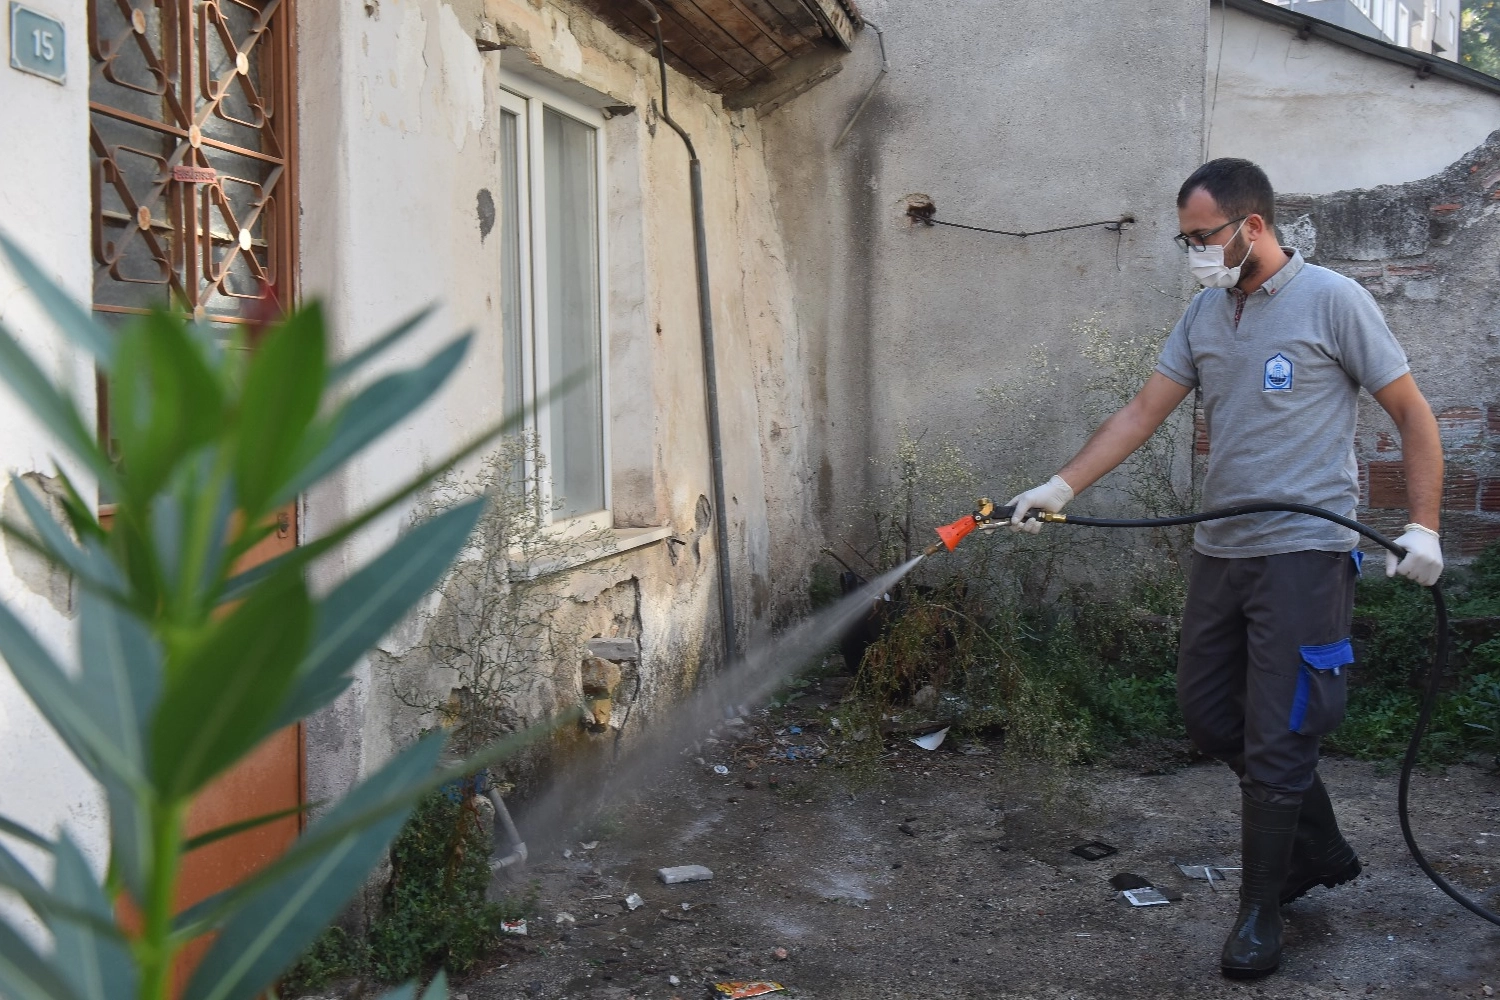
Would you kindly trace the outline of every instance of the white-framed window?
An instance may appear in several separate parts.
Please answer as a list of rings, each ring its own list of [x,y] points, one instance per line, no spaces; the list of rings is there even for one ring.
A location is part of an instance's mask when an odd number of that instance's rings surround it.
[[[1404,4],[1397,4],[1397,20],[1395,36],[1396,43],[1404,47],[1409,47],[1411,43],[1410,37],[1411,21],[1410,9]]]
[[[545,461],[543,506],[552,521],[566,521],[582,529],[610,527],[610,504],[605,287],[604,120],[598,111],[504,73],[500,98],[498,231],[502,243],[500,286],[504,412],[525,411],[527,431],[535,434]]]

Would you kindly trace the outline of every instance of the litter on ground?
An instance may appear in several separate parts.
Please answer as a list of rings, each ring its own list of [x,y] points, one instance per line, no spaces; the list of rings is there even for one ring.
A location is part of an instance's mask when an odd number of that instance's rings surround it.
[[[666,885],[700,881],[707,881],[713,879],[713,872],[702,865],[687,865],[658,869],[658,876]]]
[[[911,742],[925,750],[932,751],[938,749],[944,741],[949,730],[947,727],[920,737],[911,738]]]
[[[715,983],[713,988],[715,996],[729,998],[729,1000],[739,1000],[767,995],[783,991],[784,987],[778,983],[761,981],[750,981],[748,982],[729,982]]]

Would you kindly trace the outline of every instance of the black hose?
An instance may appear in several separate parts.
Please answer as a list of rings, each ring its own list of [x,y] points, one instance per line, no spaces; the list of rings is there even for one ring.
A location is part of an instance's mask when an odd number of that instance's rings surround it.
[[[1435,885],[1456,902],[1478,916],[1500,926],[1500,915],[1464,895],[1432,867],[1417,843],[1410,825],[1408,802],[1411,776],[1417,760],[1421,743],[1426,734],[1448,661],[1449,631],[1448,612],[1440,584],[1436,583],[1429,588],[1434,604],[1436,631],[1433,657],[1427,689],[1420,705],[1418,719],[1404,756],[1398,787],[1398,815],[1403,836],[1409,852],[1419,867]],[[1407,555],[1400,546],[1377,531],[1357,521],[1314,506],[1291,503],[1255,503],[1182,516],[1138,519],[1115,519],[1060,515],[1058,523],[1107,528],[1161,527],[1192,524],[1257,513],[1290,512],[1317,517],[1351,529],[1400,557]],[[990,520],[998,520],[1006,511],[998,510]]]

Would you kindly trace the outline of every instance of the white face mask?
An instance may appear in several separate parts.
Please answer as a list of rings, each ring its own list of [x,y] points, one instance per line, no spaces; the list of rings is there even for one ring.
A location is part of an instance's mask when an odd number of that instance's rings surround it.
[[[1206,246],[1201,251],[1194,249],[1187,251],[1188,267],[1194,278],[1203,286],[1209,288],[1231,288],[1238,284],[1243,266],[1248,260],[1251,250],[1247,248],[1245,256],[1238,265],[1231,268],[1224,264],[1224,255],[1226,245]],[[1228,242],[1232,242],[1246,224],[1242,221],[1240,226]]]

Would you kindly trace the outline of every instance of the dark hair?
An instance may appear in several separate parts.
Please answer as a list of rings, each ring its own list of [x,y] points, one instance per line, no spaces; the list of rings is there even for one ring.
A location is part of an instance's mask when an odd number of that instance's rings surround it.
[[[1259,214],[1269,226],[1274,224],[1274,193],[1268,177],[1260,167],[1248,160],[1236,158],[1220,158],[1208,162],[1196,169],[1180,188],[1177,199],[1177,208],[1183,208],[1194,190],[1202,188],[1210,195],[1227,218],[1232,219],[1253,214]]]

